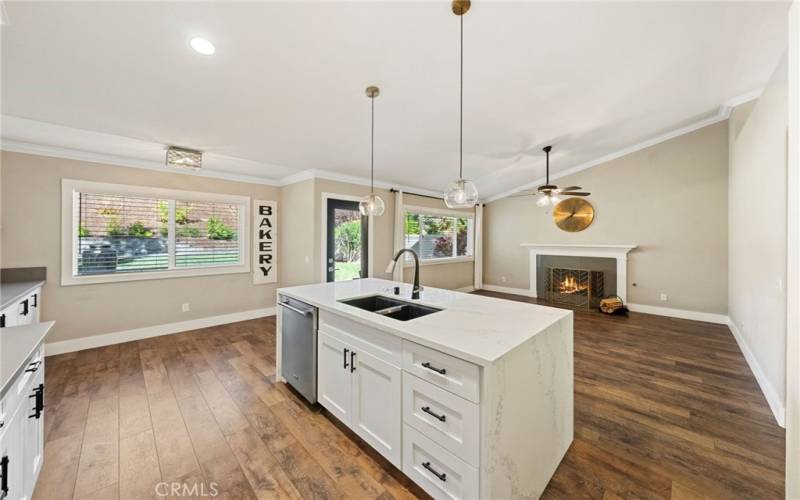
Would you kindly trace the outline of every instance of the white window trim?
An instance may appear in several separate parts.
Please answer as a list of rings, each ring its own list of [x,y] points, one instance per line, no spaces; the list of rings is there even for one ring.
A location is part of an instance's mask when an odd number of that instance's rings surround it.
[[[415,205],[403,205],[403,220],[405,220],[405,213],[409,212],[421,215],[435,215],[470,219],[473,222],[469,225],[468,234],[468,242],[467,247],[472,253],[472,255],[466,256],[459,256],[429,259],[424,260],[420,257],[420,266],[451,264],[465,262],[474,262],[474,234],[475,212],[438,208],[434,208]],[[413,258],[407,254],[404,260],[404,267],[409,268],[415,266]]]
[[[67,179],[62,179],[61,232],[61,286],[119,282],[240,273],[249,273],[251,269],[250,258],[250,198],[245,196],[177,190],[151,187],[104,183]],[[78,214],[76,206],[78,196],[80,192],[124,196],[132,196],[178,200],[214,202],[235,204],[239,206],[238,242],[239,246],[240,263],[235,265],[221,265],[182,269],[171,269],[160,271],[128,273],[113,273],[81,276],[77,275],[77,260],[78,240],[77,236]],[[174,226],[170,234],[169,247],[174,249]],[[170,202],[170,211],[174,213],[174,202]],[[171,260],[170,268],[175,264]]]

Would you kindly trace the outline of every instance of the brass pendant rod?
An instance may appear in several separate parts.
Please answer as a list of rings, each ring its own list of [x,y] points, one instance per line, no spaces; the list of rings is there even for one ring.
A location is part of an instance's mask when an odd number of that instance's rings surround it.
[[[459,120],[459,179],[463,179],[463,21],[464,17],[463,14],[459,16],[460,20],[460,76],[459,99],[460,101],[459,106],[459,111],[460,115]]]
[[[374,194],[374,97],[369,100],[371,100],[371,160],[370,158],[371,166],[371,177],[370,190],[371,194]]]

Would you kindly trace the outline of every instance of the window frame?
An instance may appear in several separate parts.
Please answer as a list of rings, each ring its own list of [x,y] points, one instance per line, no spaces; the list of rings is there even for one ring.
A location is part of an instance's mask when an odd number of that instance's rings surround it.
[[[143,186],[107,183],[68,179],[62,179],[61,223],[61,285],[66,286],[87,284],[108,283],[228,274],[247,273],[251,272],[250,251],[250,198],[245,196],[189,191]],[[166,270],[83,275],[77,275],[79,211],[78,207],[79,193],[99,194],[148,198],[168,200],[170,210],[169,234],[168,238],[170,267]],[[239,207],[239,218],[237,230],[240,262],[234,265],[224,264],[185,268],[175,267],[175,225],[174,221],[175,201],[188,201],[211,202],[234,204]]]
[[[460,263],[463,262],[474,262],[475,241],[475,216],[474,211],[470,212],[427,207],[415,205],[403,205],[403,220],[405,225],[406,213],[414,213],[418,215],[429,215],[460,218],[464,218],[469,219],[467,239],[468,237],[467,247],[471,254],[467,256],[460,256],[424,259],[420,256],[419,266]],[[415,265],[412,257],[407,253],[404,259],[404,267],[409,268]],[[454,251],[457,247],[456,241],[454,242]],[[405,240],[406,235],[404,230],[403,235]]]

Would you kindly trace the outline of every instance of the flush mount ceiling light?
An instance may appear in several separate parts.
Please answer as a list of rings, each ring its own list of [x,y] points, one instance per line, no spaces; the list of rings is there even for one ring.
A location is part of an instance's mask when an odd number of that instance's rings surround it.
[[[215,52],[215,48],[213,44],[205,38],[199,37],[195,37],[190,40],[190,45],[194,50],[200,54],[205,55],[213,55]]]
[[[384,212],[385,206],[383,201],[379,196],[374,194],[374,100],[380,93],[379,87],[373,86],[369,86],[366,90],[366,94],[371,102],[371,140],[370,149],[371,153],[370,162],[370,194],[364,197],[359,203],[359,209],[361,214],[365,216],[381,216]]]
[[[459,178],[451,184],[450,188],[444,195],[445,204],[450,208],[471,208],[478,202],[478,192],[475,184],[471,181],[463,178],[463,17],[469,9],[471,4],[470,0],[453,0],[452,5],[452,10],[455,15],[459,16],[460,20],[460,64],[459,111]]]
[[[193,169],[199,169],[202,165],[202,152],[188,149],[171,146],[168,149],[166,155],[166,165],[174,167]]]

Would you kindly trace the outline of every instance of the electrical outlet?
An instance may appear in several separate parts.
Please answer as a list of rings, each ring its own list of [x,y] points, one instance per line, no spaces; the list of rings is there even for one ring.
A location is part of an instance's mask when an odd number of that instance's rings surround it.
[[[660,296],[660,300],[663,301],[667,301],[668,299],[668,295],[665,293],[661,293]]]
[[[776,283],[777,285],[777,290],[778,292],[782,292],[783,290],[783,282],[782,278],[778,278]]]
[[[185,303],[183,304],[182,305],[182,312],[189,312],[190,310],[190,305],[189,303]]]
[[[506,283],[507,281],[507,277],[505,276],[501,276],[501,281],[502,283]]]
[[[310,262],[310,258],[309,256],[305,256],[304,260],[305,264],[309,264]]]

